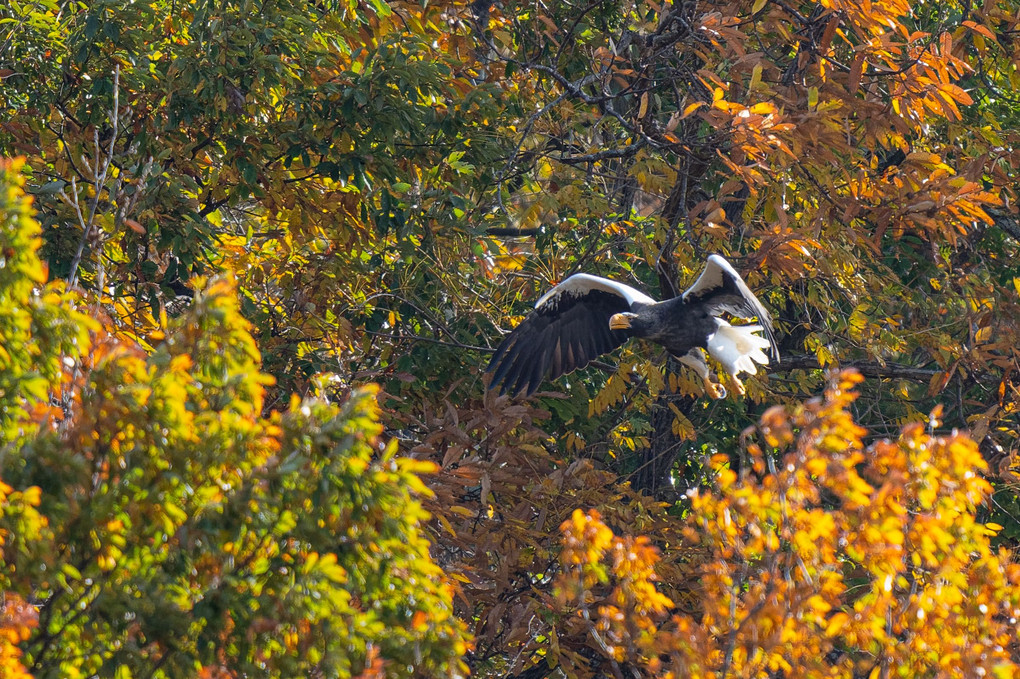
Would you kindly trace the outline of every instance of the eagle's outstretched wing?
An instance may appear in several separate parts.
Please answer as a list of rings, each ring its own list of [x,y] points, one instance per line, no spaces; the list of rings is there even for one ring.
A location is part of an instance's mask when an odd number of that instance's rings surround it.
[[[539,299],[533,312],[504,339],[493,356],[486,371],[493,373],[489,389],[499,387],[499,393],[515,395],[522,392],[529,395],[538,389],[544,379],[553,379],[586,365],[597,357],[620,346],[628,337],[627,332],[609,329],[609,320],[614,314],[631,311],[642,306],[656,303],[654,299],[627,285],[587,274],[575,274],[554,287]]]
[[[724,311],[743,318],[757,317],[769,342],[774,359],[779,362],[779,351],[774,335],[772,318],[748,287],[734,268],[721,255],[711,255],[708,259],[705,270],[697,280],[683,295],[683,299],[689,303],[700,302],[710,309],[712,313],[717,314]]]

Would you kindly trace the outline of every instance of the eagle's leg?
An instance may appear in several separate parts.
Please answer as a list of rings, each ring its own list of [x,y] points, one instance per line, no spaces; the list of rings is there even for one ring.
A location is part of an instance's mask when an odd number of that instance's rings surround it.
[[[742,382],[736,374],[731,374],[733,375],[729,375],[730,381],[735,390],[740,396],[744,396],[746,393],[745,387]]]
[[[677,356],[678,360],[682,363],[693,369],[703,380],[706,391],[712,398],[719,399],[725,398],[726,394],[725,386],[711,382],[709,369],[704,359],[703,349],[696,347],[691,349],[688,353],[682,356]],[[742,393],[743,388],[738,379],[737,383],[740,387]]]

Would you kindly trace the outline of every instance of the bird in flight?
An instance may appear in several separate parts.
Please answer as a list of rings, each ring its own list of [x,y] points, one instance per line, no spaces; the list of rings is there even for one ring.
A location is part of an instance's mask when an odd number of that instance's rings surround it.
[[[680,296],[659,302],[629,285],[580,272],[569,277],[540,297],[532,313],[502,340],[485,371],[493,374],[489,386],[503,394],[533,394],[546,378],[553,379],[582,367],[635,336],[659,344],[703,378],[707,392],[715,398],[725,398],[725,388],[712,382],[704,351],[722,365],[739,395],[746,393],[738,374],[756,374],[757,364],[768,365],[769,359],[763,350],[769,348],[775,361],[780,360],[771,317],[734,269],[721,255],[711,255],[700,278]],[[734,326],[719,316],[725,312],[743,318],[757,317],[759,324]]]

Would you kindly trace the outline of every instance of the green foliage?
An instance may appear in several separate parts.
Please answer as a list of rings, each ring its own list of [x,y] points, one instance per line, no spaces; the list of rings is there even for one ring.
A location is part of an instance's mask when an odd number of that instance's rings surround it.
[[[473,190],[462,185],[466,178],[492,183],[491,164],[478,162],[501,153],[490,134],[477,129],[497,114],[496,88],[473,80],[449,51],[461,49],[462,29],[449,33],[442,6],[393,9],[385,4],[318,7],[284,2],[160,2],[131,4],[103,1],[28,4],[10,12],[10,26],[33,27],[2,59],[16,59],[20,67],[6,75],[2,103],[10,122],[0,125],[0,143],[27,155],[46,235],[44,253],[54,271],[95,289],[107,282],[121,307],[115,315],[120,326],[141,337],[157,328],[160,312],[194,277],[228,264],[237,271],[245,296],[244,312],[258,324],[266,363],[284,387],[304,386],[314,373],[336,369],[340,345],[353,339],[348,332],[316,343],[307,340],[332,333],[340,316],[365,314],[364,324],[378,330],[374,302],[363,284],[422,287],[430,277],[423,269],[436,226],[468,232]]]
[[[24,178],[21,174],[22,162],[0,160],[0,439],[4,444],[3,455],[11,454],[7,446],[23,439],[33,428],[30,414],[38,408],[45,407],[52,387],[59,383],[66,361],[73,365],[76,359],[88,346],[88,331],[96,327],[93,322],[73,309],[70,297],[62,293],[63,285],[59,282],[46,284],[46,267],[36,254],[40,244],[38,223],[31,217],[29,204],[22,192]]]
[[[23,640],[24,664],[37,677],[226,675],[279,677],[356,675],[373,663],[390,676],[457,674],[465,647],[462,625],[452,617],[451,594],[419,528],[428,517],[418,500],[429,493],[418,476],[434,466],[397,457],[395,445],[383,445],[374,389],[355,390],[342,406],[295,398],[284,413],[262,416],[263,389],[272,380],[263,374],[249,324],[239,315],[232,282],[223,278],[205,284],[188,313],[170,323],[164,340],[149,354],[133,343],[99,332],[75,371],[59,372],[61,352],[73,356],[71,338],[91,325],[76,318],[56,292],[31,293],[43,276],[35,254],[38,227],[19,193],[16,166],[4,166],[4,238],[23,247],[4,269],[0,287],[6,318],[25,316],[12,328],[27,349],[0,367],[4,384],[24,384],[29,374],[39,385],[5,401],[11,422],[34,419],[39,429],[33,437],[7,438],[0,473],[2,480],[0,588],[10,596],[37,603],[38,627]],[[28,396],[67,393],[65,408],[35,409]]]

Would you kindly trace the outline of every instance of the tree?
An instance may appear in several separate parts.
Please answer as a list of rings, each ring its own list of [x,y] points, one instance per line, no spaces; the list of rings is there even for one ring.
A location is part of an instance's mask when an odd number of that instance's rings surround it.
[[[668,614],[673,602],[656,590],[654,569],[659,556],[646,538],[616,537],[596,512],[577,512],[562,525],[564,574],[560,577],[561,626],[587,633],[616,676],[754,677],[769,676],[827,677],[1012,676],[1018,671],[1016,618],[1020,610],[1020,569],[1007,550],[994,548],[990,542],[1002,526],[982,523],[976,513],[992,487],[974,472],[986,469],[975,442],[964,435],[932,436],[920,422],[904,426],[898,439],[863,445],[864,430],[854,422],[848,408],[858,396],[852,389],[863,380],[858,373],[832,373],[824,396],[792,409],[770,408],[747,440],[748,465],[736,472],[721,455],[718,490],[694,494],[685,536],[708,551],[695,588],[699,615]],[[570,657],[558,658],[552,646],[547,664],[571,663]],[[567,675],[579,673],[576,667],[565,666]]]
[[[259,371],[257,348],[239,312],[232,283],[222,278],[201,286],[188,312],[167,324],[167,335],[151,352],[96,328],[59,284],[40,289],[42,266],[36,255],[39,226],[29,215],[17,163],[0,165],[2,248],[12,255],[0,279],[4,362],[0,369],[6,435],[0,467],[0,590],[4,595],[2,658],[6,675],[28,672],[34,677],[115,676],[356,676],[363,672],[396,676],[457,674],[466,648],[462,624],[452,616],[451,590],[431,558],[419,525],[428,517],[417,498],[429,494],[419,477],[433,465],[398,457],[395,445],[382,444],[374,389],[355,391],[342,407],[317,398],[293,399],[285,412],[262,416],[263,391],[272,380]]]

